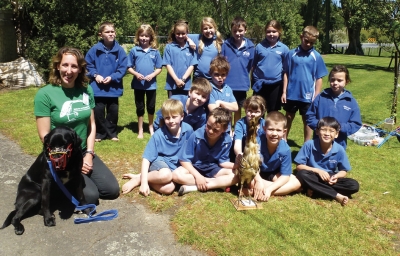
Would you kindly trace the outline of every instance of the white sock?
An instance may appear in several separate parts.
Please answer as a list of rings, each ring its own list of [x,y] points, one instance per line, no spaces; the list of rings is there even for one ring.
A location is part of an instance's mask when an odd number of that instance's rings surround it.
[[[185,192],[190,192],[197,191],[198,190],[196,185],[185,185]]]

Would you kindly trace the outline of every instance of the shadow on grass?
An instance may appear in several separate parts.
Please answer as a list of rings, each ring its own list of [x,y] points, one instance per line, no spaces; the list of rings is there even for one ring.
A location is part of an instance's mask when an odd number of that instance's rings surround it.
[[[302,145],[298,145],[294,140],[288,139],[287,142],[290,147],[295,147],[300,149]]]
[[[118,125],[117,130],[119,134],[122,130],[127,129],[133,132],[134,133],[138,133],[138,123],[136,122],[131,122],[128,124],[123,126],[119,126]],[[149,131],[149,124],[145,122],[144,121],[143,128],[145,133]]]
[[[339,63],[331,64],[326,64],[326,65],[329,71],[334,65],[340,64],[345,66],[349,69],[363,70],[370,71],[384,71],[389,73],[393,73],[393,68],[389,68],[381,66],[370,64],[358,64],[342,62],[337,62]],[[368,62],[368,60],[365,61]],[[367,55],[366,57],[368,57]],[[389,66],[389,63],[388,64]]]

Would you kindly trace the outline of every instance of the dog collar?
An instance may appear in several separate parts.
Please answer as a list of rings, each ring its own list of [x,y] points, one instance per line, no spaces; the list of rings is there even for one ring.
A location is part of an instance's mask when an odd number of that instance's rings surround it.
[[[48,146],[48,154],[51,162],[56,171],[61,171],[65,170],[67,163],[67,158],[71,158],[70,157],[72,153],[72,144],[69,144],[67,148],[66,149],[62,148],[58,148],[50,149]]]

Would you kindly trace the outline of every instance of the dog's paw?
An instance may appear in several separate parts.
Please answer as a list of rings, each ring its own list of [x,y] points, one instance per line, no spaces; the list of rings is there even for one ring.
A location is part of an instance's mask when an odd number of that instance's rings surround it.
[[[22,224],[18,224],[20,225],[15,226],[15,234],[17,235],[21,235],[23,234],[25,230],[23,225]]]
[[[44,218],[44,225],[47,226],[55,226],[56,224],[55,217],[53,214],[52,216],[48,218]]]

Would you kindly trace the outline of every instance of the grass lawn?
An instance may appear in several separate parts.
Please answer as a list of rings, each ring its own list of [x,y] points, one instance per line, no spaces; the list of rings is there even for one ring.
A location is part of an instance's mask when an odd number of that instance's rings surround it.
[[[347,151],[353,170],[347,175],[359,181],[360,190],[345,208],[334,201],[307,198],[304,194],[282,197],[272,197],[268,203],[263,203],[263,209],[253,211],[237,212],[229,200],[237,195],[223,192],[191,193],[179,198],[175,192],[172,196],[163,196],[153,193],[150,197],[144,198],[138,194],[138,188],[126,196],[128,203],[134,199],[149,206],[152,210],[173,214],[171,225],[175,232],[178,240],[213,255],[400,255],[400,176],[398,155],[400,143],[393,137],[380,148],[358,146],[350,141]],[[344,64],[349,68],[352,81],[347,87],[358,101],[364,123],[375,124],[389,116],[393,86],[393,71],[386,70],[391,58],[385,57],[367,57],[340,55],[326,55],[324,58],[329,70],[335,64]],[[145,138],[141,140],[137,139],[137,120],[133,98],[133,92],[130,88],[131,74],[124,78],[126,90],[124,96],[120,98],[119,142],[103,141],[96,145],[96,152],[107,164],[118,178],[121,185],[125,182],[119,178],[126,172],[140,173],[141,156],[150,134],[145,133]],[[37,155],[42,148],[37,134],[33,112],[33,98],[39,88],[30,88],[23,90],[0,90],[0,132],[18,143],[27,154]],[[299,115],[294,121],[289,138],[294,157],[302,146],[303,134]],[[165,77],[165,69],[158,79],[160,84],[157,96],[157,109],[167,97],[163,88]],[[325,77],[324,88],[329,86]]]

